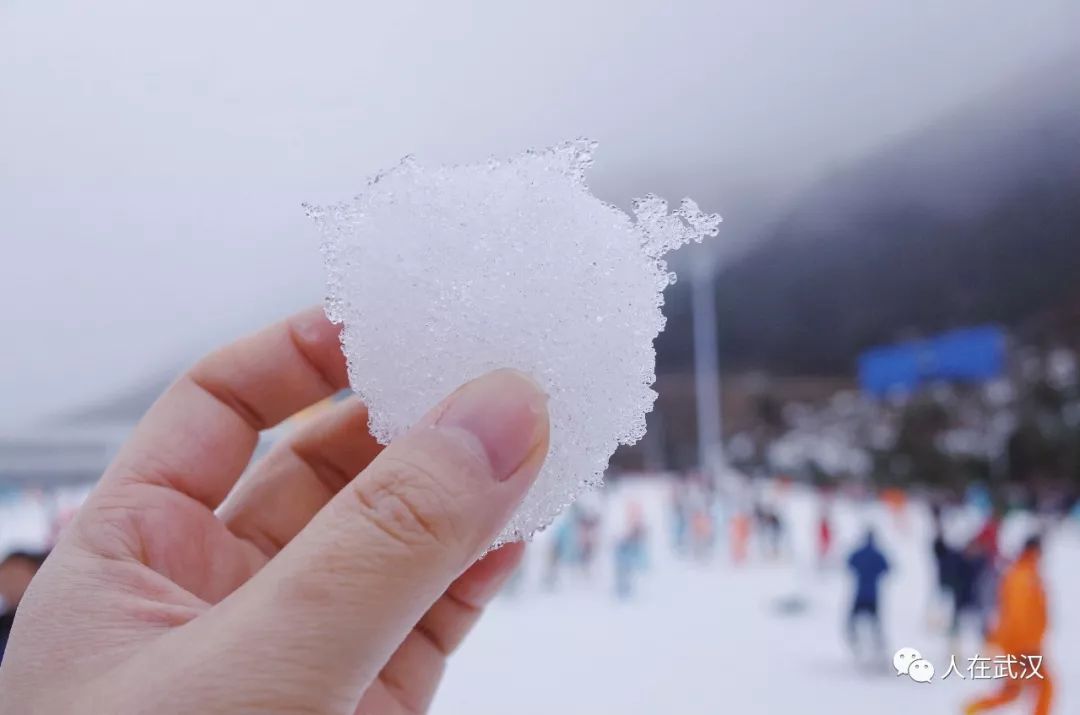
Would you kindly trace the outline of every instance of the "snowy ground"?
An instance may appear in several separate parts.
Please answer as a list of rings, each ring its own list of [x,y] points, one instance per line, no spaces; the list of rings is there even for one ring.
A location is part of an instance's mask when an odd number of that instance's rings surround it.
[[[894,569],[883,592],[889,652],[906,645],[917,648],[938,668],[934,682],[919,685],[887,668],[856,663],[840,633],[850,585],[842,568],[816,569],[809,549],[816,507],[810,494],[795,489],[780,501],[792,534],[793,556],[784,563],[754,559],[743,567],[732,566],[724,548],[708,564],[692,564],[671,554],[664,525],[665,486],[638,482],[612,491],[608,513],[620,513],[619,503],[631,493],[645,505],[652,524],[651,566],[634,601],[618,603],[612,595],[609,567],[589,581],[570,573],[553,593],[539,585],[545,540],[535,545],[517,591],[498,600],[451,664],[433,710],[436,715],[598,715],[754,713],[827,713],[831,715],[959,713],[962,701],[998,686],[993,680],[940,680],[949,663],[949,647],[942,632],[929,626],[927,606],[932,580],[926,514],[915,508],[905,529],[879,507],[839,502],[836,510],[839,550],[845,551],[858,540],[868,520],[873,522]],[[1080,533],[1071,525],[1058,529],[1048,543],[1045,565],[1053,619],[1046,665],[1056,676],[1058,696],[1054,713],[1080,713]],[[1002,537],[1007,549],[1015,546],[1029,527],[1020,517],[1007,523]],[[972,633],[957,654],[961,669],[982,645]],[[779,603],[805,599],[805,610],[784,615]],[[955,530],[973,529],[974,523],[953,523]]]

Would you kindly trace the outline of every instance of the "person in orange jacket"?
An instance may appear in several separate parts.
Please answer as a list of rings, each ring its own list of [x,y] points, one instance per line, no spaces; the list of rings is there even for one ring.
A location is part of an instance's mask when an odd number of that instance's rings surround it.
[[[996,623],[986,639],[1011,660],[1015,659],[1016,666],[998,692],[970,703],[965,710],[966,715],[974,715],[1014,701],[1026,690],[1031,690],[1035,698],[1034,715],[1046,715],[1050,712],[1053,690],[1051,677],[1042,664],[1043,642],[1048,622],[1046,596],[1039,570],[1041,554],[1041,539],[1036,536],[1028,540],[1018,558],[1006,571],[1001,580],[999,594],[999,609]]]
[[[736,564],[741,564],[746,560],[748,552],[749,541],[751,533],[751,523],[750,516],[744,511],[739,511],[731,520],[731,524],[730,528],[731,532],[730,544],[732,561]]]

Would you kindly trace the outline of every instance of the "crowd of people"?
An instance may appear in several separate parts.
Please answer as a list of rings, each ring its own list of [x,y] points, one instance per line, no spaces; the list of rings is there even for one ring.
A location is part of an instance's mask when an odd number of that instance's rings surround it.
[[[633,599],[636,583],[647,570],[650,549],[667,542],[678,557],[708,565],[720,559],[736,567],[755,560],[766,563],[793,561],[794,542],[802,542],[802,554],[811,554],[819,570],[833,572],[838,564],[851,575],[851,597],[842,631],[857,662],[879,666],[888,663],[891,655],[882,601],[893,566],[874,529],[868,527],[849,551],[840,551],[835,514],[836,495],[828,490],[811,490],[818,505],[811,529],[788,523],[782,501],[785,481],[768,480],[771,497],[755,499],[752,481],[735,488],[696,473],[672,480],[664,518],[649,523],[640,504],[632,499],[620,503],[626,514],[608,513],[595,505],[574,507],[557,525],[546,547],[544,584],[550,589],[558,588],[563,571],[592,572],[598,559],[608,552],[614,565],[612,590],[618,599]],[[901,532],[908,533],[914,513],[926,506],[930,530],[924,534],[926,562],[932,562],[935,581],[926,623],[941,632],[952,654],[989,648],[1022,664],[1039,658],[1039,678],[1011,677],[997,691],[968,703],[965,713],[976,714],[1012,701],[1031,690],[1035,715],[1049,714],[1054,690],[1053,662],[1043,663],[1044,641],[1048,626],[1048,600],[1039,569],[1042,551],[1041,527],[1031,533],[1017,554],[1009,554],[1001,546],[1004,513],[985,502],[980,490],[972,490],[966,502],[958,504],[927,503],[900,490],[886,488],[871,498],[860,497],[864,511],[876,503]],[[946,528],[953,513],[981,514],[979,526],[958,538]],[[620,524],[607,531],[609,538],[601,538],[606,517]],[[667,532],[662,539],[648,539],[651,530],[660,527]]]

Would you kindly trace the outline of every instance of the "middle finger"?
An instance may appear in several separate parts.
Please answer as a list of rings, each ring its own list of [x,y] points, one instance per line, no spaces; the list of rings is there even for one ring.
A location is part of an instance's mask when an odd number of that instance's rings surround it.
[[[368,432],[368,410],[358,398],[350,397],[314,418],[275,446],[240,482],[219,510],[219,516],[234,534],[253,543],[270,559],[283,548],[337,492],[366,467],[383,448]]]

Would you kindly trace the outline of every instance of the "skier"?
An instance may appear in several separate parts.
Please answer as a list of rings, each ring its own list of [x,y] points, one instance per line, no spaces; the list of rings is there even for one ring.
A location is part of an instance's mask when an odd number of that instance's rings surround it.
[[[687,497],[687,488],[685,482],[681,480],[675,480],[672,484],[671,490],[670,509],[672,524],[672,535],[673,543],[676,553],[681,554],[686,551],[687,537],[689,530],[689,523]]]
[[[746,561],[751,534],[751,517],[744,511],[740,511],[732,517],[730,524],[730,548],[732,563],[741,564]]]
[[[579,549],[579,557],[581,570],[586,577],[592,577],[593,565],[598,548],[601,522],[600,515],[592,509],[581,507],[578,513],[578,528],[580,544]]]
[[[962,551],[946,548],[946,570],[953,597],[953,616],[950,631],[951,650],[957,653],[960,649],[960,640],[964,620],[971,620],[981,637],[985,629],[986,613],[987,605],[982,586],[989,568],[989,558],[981,541],[974,540]]]
[[[779,558],[782,548],[784,527],[783,522],[775,508],[763,503],[757,503],[754,508],[754,521],[761,541],[764,554],[771,559]]]
[[[941,506],[934,504],[931,509],[934,538],[932,542],[932,552],[935,564],[936,587],[931,596],[928,620],[933,624],[939,626],[945,622],[945,615],[939,615],[942,604],[953,601],[954,596],[952,568],[955,564],[955,553],[945,540]]]
[[[647,529],[641,507],[637,502],[629,502],[627,506],[627,530],[615,543],[615,585],[616,595],[621,599],[629,599],[633,594],[637,572],[645,570],[646,564],[646,551]]]
[[[982,607],[984,616],[983,629],[988,631],[990,624],[985,620],[991,610],[996,606],[1000,577],[1003,566],[999,545],[999,536],[1003,515],[1003,511],[998,507],[994,507],[978,533],[973,539],[973,546],[977,552],[983,555],[984,563],[976,585],[979,592],[979,601]]]
[[[867,620],[872,628],[877,651],[882,654],[885,649],[884,636],[879,609],[879,580],[889,571],[889,565],[883,553],[878,549],[873,531],[868,531],[862,546],[853,552],[848,559],[848,565],[855,576],[855,590],[853,602],[847,625],[848,637],[853,650],[858,650],[858,623],[861,618]]]
[[[574,513],[569,513],[556,525],[550,546],[545,583],[547,588],[552,591],[557,587],[562,566],[575,563],[579,556],[578,550],[580,543],[578,531],[578,522]]]
[[[1039,571],[1042,548],[1040,538],[1036,536],[1028,540],[1018,558],[1006,571],[1001,580],[999,595],[1000,607],[995,624],[987,640],[1001,649],[1010,663],[1015,663],[998,692],[969,703],[965,710],[966,715],[974,715],[1014,701],[1026,690],[1031,690],[1035,696],[1034,715],[1047,715],[1050,711],[1053,693],[1053,685],[1050,675],[1042,664],[1043,642],[1047,626],[1047,607],[1045,591]]]

